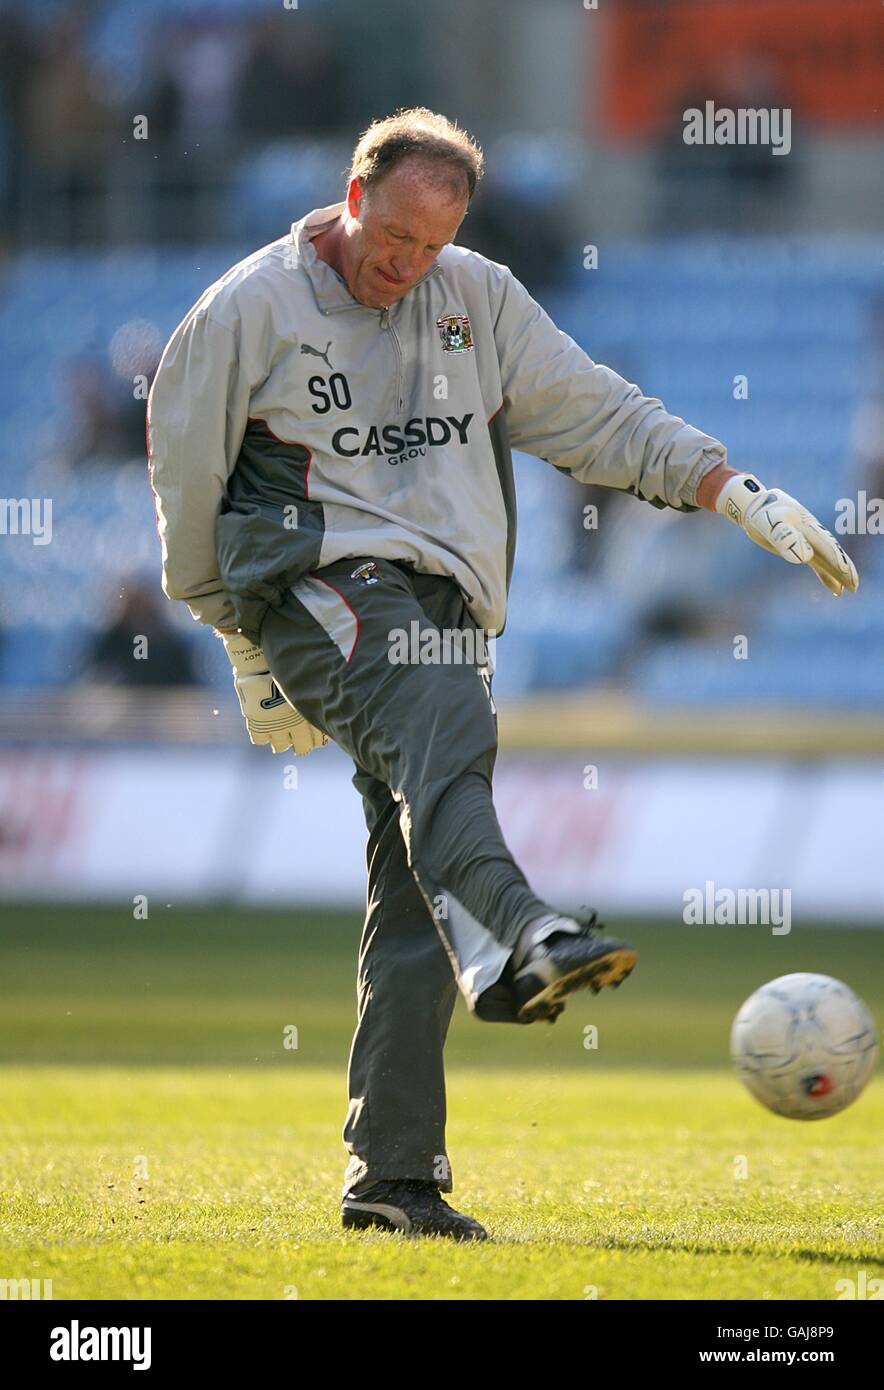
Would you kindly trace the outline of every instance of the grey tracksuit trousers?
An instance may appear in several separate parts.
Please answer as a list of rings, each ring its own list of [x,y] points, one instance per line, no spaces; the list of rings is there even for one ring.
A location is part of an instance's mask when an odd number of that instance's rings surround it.
[[[458,586],[447,578],[418,573],[406,564],[382,559],[360,574],[369,558],[340,560],[302,579],[264,619],[259,636],[272,673],[293,704],[355,760],[354,784],[362,795],[369,835],[367,910],[359,957],[358,1019],[349,1066],[350,1103],[343,1137],[350,1155],[343,1191],[368,1181],[396,1178],[431,1179],[450,1192],[451,1176],[445,1143],[443,1048],[459,984],[472,1010],[482,994],[481,1017],[512,1022],[516,1015],[501,977],[522,927],[553,909],[535,897],[505,845],[492,803],[491,782],[498,736],[488,681],[473,663],[402,664],[390,660],[392,636],[418,622],[421,631],[476,630]]]

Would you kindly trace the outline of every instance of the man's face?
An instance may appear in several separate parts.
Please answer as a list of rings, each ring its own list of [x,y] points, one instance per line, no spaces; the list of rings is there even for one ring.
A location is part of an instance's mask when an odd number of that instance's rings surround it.
[[[459,195],[427,163],[406,158],[392,168],[368,193],[362,190],[359,179],[350,180],[341,250],[342,271],[351,294],[360,304],[377,309],[399,301],[429,269],[439,252],[455,236],[468,208],[466,194]]]

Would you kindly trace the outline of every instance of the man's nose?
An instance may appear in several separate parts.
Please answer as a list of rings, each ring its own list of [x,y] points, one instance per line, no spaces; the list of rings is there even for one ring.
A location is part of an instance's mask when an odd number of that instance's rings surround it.
[[[409,280],[419,278],[430,263],[433,258],[425,255],[416,250],[410,253],[398,252],[392,259],[393,272],[400,280]]]
[[[404,254],[396,254],[391,261],[394,275],[401,280],[407,280],[413,278],[415,258],[412,256]]]

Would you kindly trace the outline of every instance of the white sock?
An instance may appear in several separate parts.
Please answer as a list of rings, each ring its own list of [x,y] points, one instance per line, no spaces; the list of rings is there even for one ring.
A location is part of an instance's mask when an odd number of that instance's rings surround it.
[[[579,930],[579,924],[571,918],[556,914],[549,914],[535,919],[522,929],[513,953],[513,964],[516,969],[521,965],[533,946],[544,940],[554,933],[560,931],[575,932]]]

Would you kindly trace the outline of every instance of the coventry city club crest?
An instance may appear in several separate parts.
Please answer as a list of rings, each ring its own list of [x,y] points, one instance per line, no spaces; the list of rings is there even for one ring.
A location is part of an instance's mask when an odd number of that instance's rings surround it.
[[[358,580],[365,585],[372,585],[379,582],[381,576],[377,571],[377,567],[374,561],[369,561],[356,568],[351,574],[350,578],[354,580]]]
[[[436,320],[440,335],[443,350],[447,352],[473,350],[474,347],[469,318],[464,315],[447,315]]]

